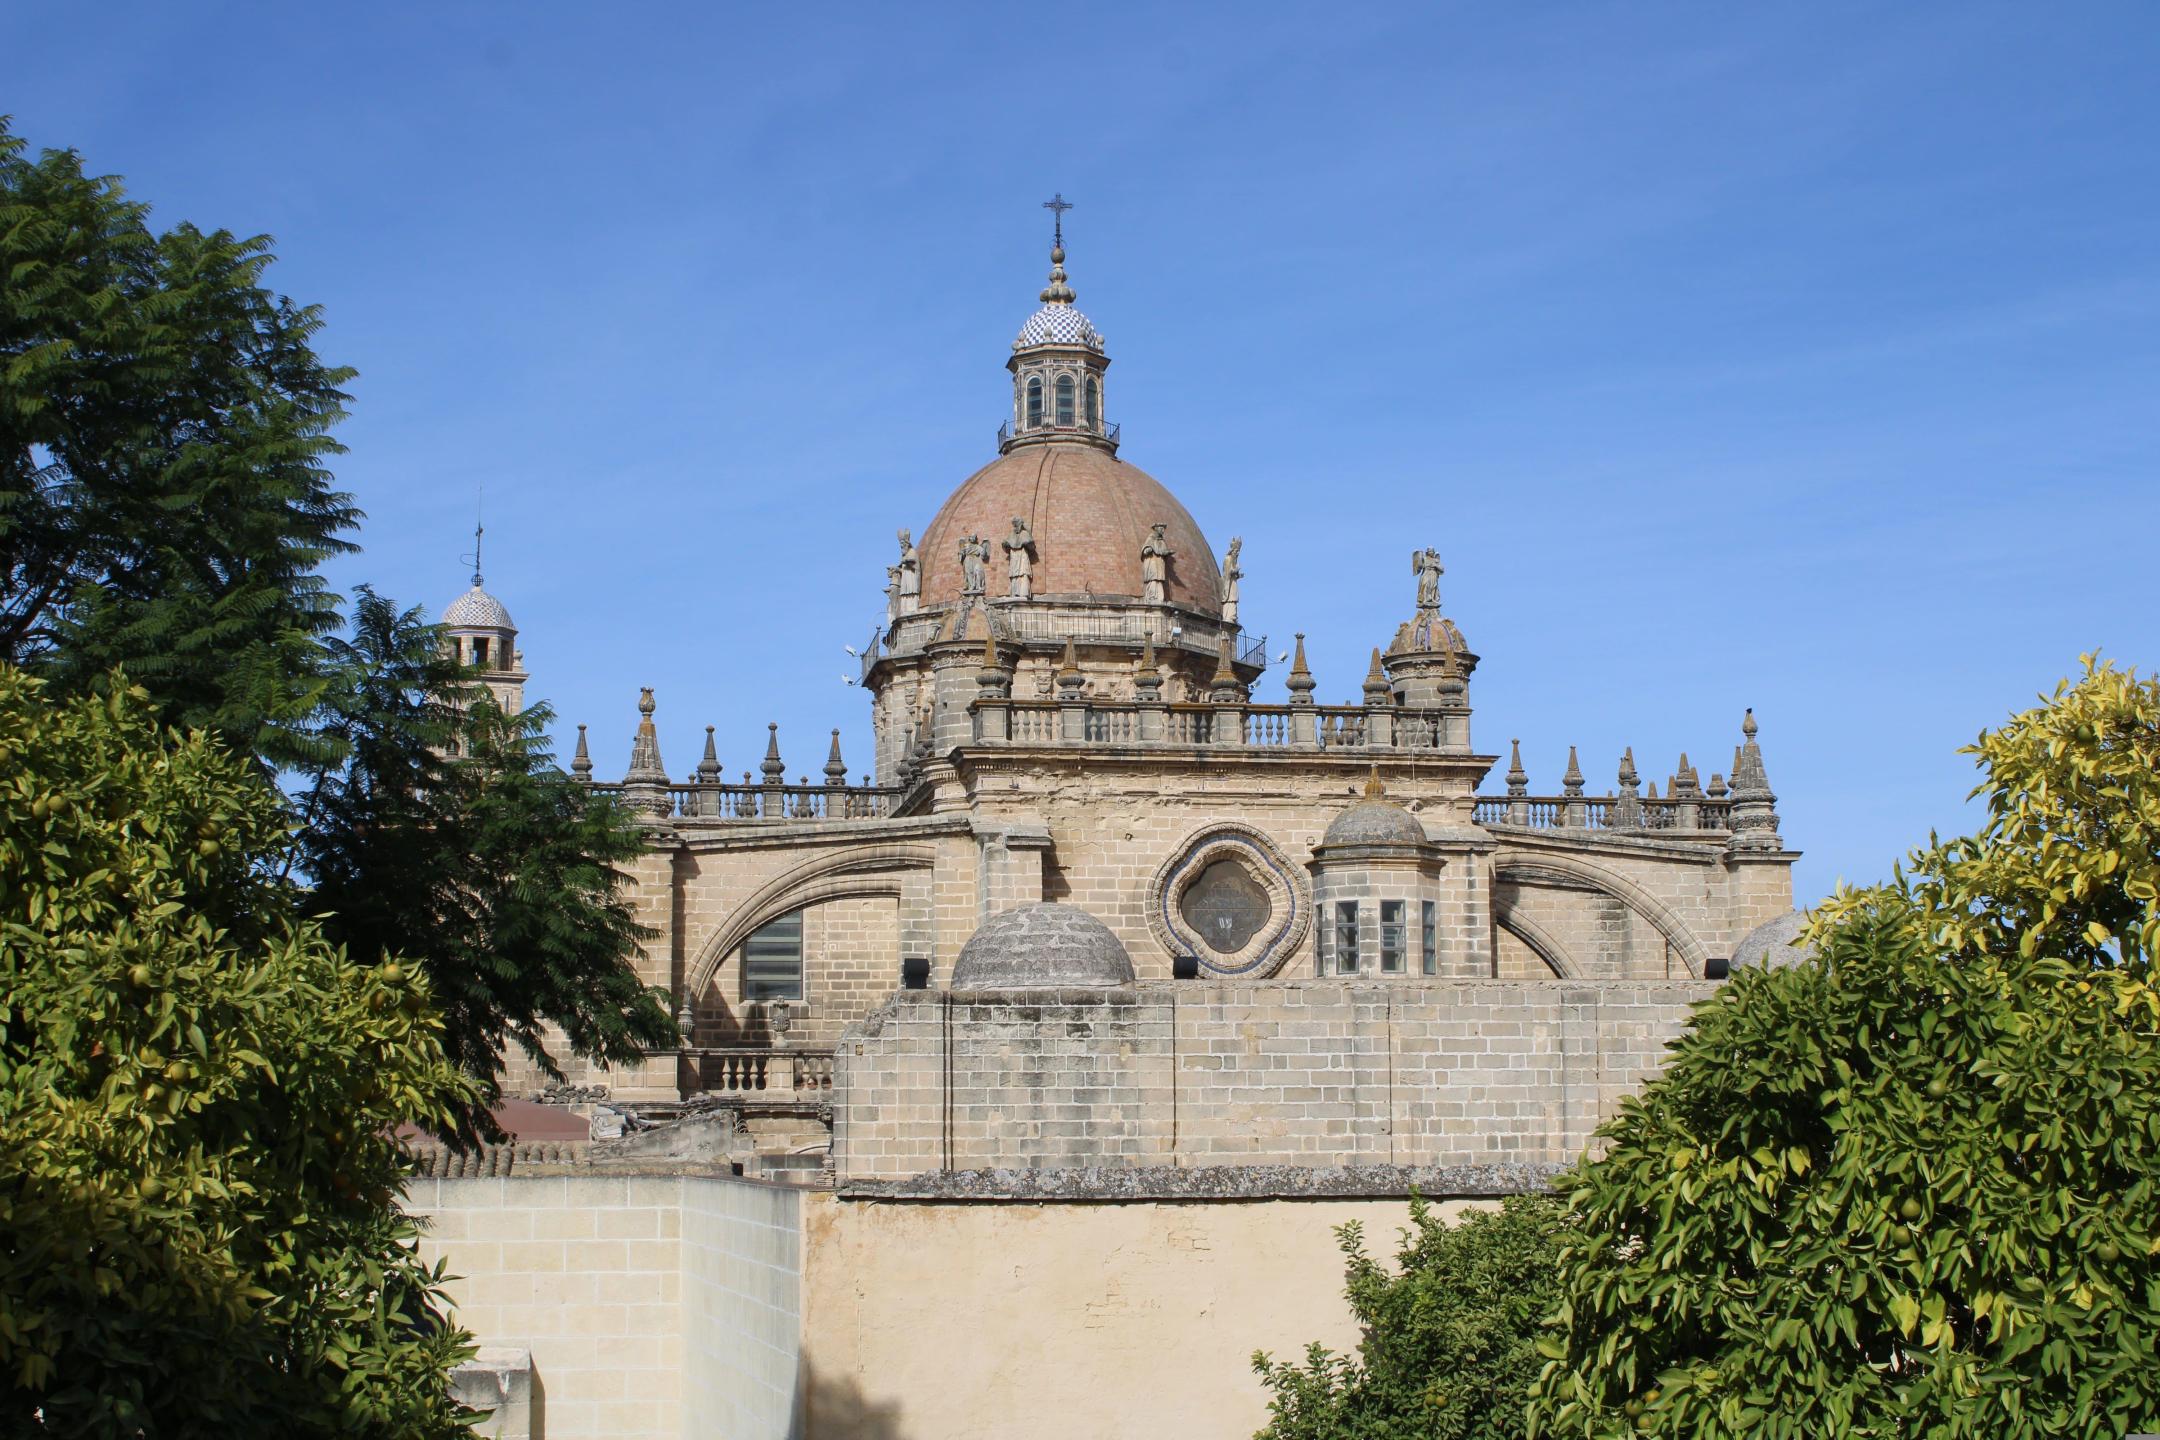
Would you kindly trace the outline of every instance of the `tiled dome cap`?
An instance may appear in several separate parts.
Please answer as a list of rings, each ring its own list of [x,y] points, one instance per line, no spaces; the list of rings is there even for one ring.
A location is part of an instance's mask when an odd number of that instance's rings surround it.
[[[476,584],[446,607],[441,624],[451,628],[485,628],[511,630],[516,628],[509,613],[499,600]]]

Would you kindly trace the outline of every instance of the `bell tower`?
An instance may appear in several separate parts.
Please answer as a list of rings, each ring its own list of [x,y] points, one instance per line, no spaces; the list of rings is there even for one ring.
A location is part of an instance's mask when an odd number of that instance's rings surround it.
[[[1105,372],[1109,363],[1100,334],[1074,304],[1076,297],[1063,266],[1062,214],[1073,207],[1059,195],[1044,204],[1055,216],[1049,282],[1039,295],[1043,307],[1031,316],[1014,342],[1008,367],[1013,377],[1013,416],[1000,433],[1000,453],[1021,445],[1058,441],[1090,443],[1115,452],[1119,431],[1105,419]]]

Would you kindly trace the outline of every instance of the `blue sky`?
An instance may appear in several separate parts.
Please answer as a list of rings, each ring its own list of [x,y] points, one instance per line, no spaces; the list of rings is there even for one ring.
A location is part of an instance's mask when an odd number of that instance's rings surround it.
[[[327,311],[324,356],[360,369],[340,476],[368,513],[362,553],[335,577],[438,608],[461,589],[476,488],[487,489],[489,585],[516,614],[536,693],[592,727],[603,776],[626,762],[639,684],[656,685],[666,762],[687,771],[711,723],[730,771],[753,768],[775,720],[792,771],[815,773],[834,724],[859,772],[869,755],[866,701],[839,679],[877,616],[895,526],[923,527],[950,488],[993,454],[1010,339],[1044,280],[1047,195],[1066,194],[1072,283],[1109,343],[1126,456],[1174,488],[1218,547],[1244,536],[1246,620],[1279,643],[1304,629],[1325,700],[1345,700],[1413,597],[1408,550],[1441,549],[1446,605],[1484,659],[1471,692],[1481,749],[1521,737],[1536,790],[1555,790],[1570,742],[1602,791],[1625,744],[1661,783],[1684,748],[1704,771],[1726,768],[1743,706],[1755,706],[1803,898],[1879,874],[1930,830],[1969,827],[1967,741],[2100,648],[2142,668],[2160,664],[2152,559],[2160,518],[2160,14],[2150,4],[1863,6],[258,6],[102,4],[16,10],[0,26],[0,106],[33,145],[72,146],[174,220],[276,236],[278,287]]]

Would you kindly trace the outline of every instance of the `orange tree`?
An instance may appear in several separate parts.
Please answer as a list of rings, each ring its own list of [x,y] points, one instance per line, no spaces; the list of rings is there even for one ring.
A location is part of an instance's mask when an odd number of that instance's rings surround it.
[[[0,1429],[13,1433],[132,1437],[257,1434],[429,1437],[463,1433],[445,1381],[466,1340],[440,1316],[440,1276],[411,1253],[412,1228],[393,1203],[405,1160],[392,1132],[406,1122],[443,1128],[470,1091],[443,1052],[422,976],[395,962],[358,967],[297,914],[296,896],[274,874],[287,841],[288,816],[253,764],[203,735],[160,730],[149,697],[120,683],[58,703],[36,681],[0,664]]]
[[[1540,1435],[2086,1437],[2160,1428],[2160,1007],[2152,970],[2160,929],[2160,684],[2087,659],[2083,677],[1976,743],[1989,817],[1976,836],[1928,845],[1888,885],[1835,896],[1810,926],[1815,958],[1790,969],[1744,972],[1699,1012],[1660,1076],[1605,1129],[1605,1149],[1568,1182],[1586,1236],[1564,1258],[1563,1301],[1530,1409]]]

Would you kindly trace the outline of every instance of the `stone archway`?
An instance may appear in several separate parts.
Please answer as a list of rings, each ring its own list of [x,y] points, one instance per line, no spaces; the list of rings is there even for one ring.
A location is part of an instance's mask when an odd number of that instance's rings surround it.
[[[695,961],[686,968],[686,994],[699,995],[706,989],[719,965],[761,926],[793,910],[825,901],[856,898],[903,898],[904,883],[900,872],[931,869],[935,859],[932,847],[917,845],[880,845],[815,857],[767,881],[737,906],[727,922],[700,946]]]
[[[1535,885],[1540,879],[1587,887],[1613,898],[1657,930],[1672,947],[1691,977],[1701,979],[1708,956],[1707,948],[1670,907],[1628,877],[1577,857],[1539,853],[1496,856],[1494,863],[1493,880]],[[1501,919],[1496,912],[1496,922],[1530,944],[1552,966],[1554,954],[1544,950],[1520,928],[1533,922],[1519,915]]]

